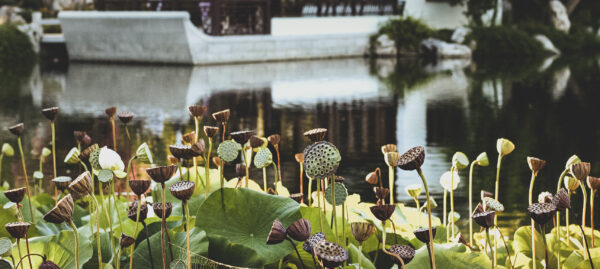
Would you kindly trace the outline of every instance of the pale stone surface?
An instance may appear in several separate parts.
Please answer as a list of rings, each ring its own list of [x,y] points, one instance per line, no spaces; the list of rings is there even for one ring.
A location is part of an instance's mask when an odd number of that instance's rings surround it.
[[[450,43],[445,42],[437,39],[430,38],[422,41],[421,44],[421,50],[426,54],[434,55],[439,58],[471,58],[471,49],[465,45]]]
[[[270,61],[361,56],[367,52],[370,32],[360,31],[356,33],[275,36],[269,35],[227,36],[208,36],[191,24],[188,12],[84,12],[62,11],[59,16],[70,59],[75,60],[176,63],[181,64],[205,64]],[[328,21],[319,20],[324,23]]]
[[[552,78],[552,83],[550,89],[552,93],[553,99],[556,100],[560,99],[564,94],[565,90],[566,92],[568,82],[571,76],[571,72],[569,67],[567,66],[555,72]]]
[[[554,46],[554,45],[550,39],[544,35],[538,34],[536,35],[534,35],[534,40],[535,39],[543,45],[544,50],[551,52],[554,54],[560,54],[560,50]]]
[[[564,32],[567,33],[569,32],[571,25],[571,23],[568,16],[566,8],[560,1],[556,0],[553,0],[549,2],[551,14],[551,20],[553,24],[556,29]]]
[[[16,26],[19,30],[27,35],[32,45],[34,52],[39,53],[40,49],[40,42],[43,36],[43,31],[42,27],[40,23],[42,18],[40,12],[32,12],[32,23],[28,24],[21,24]]]
[[[448,3],[441,1],[417,0],[406,0],[405,5],[404,16],[408,16],[419,19],[426,23],[429,26],[435,29],[450,28],[456,28],[468,24],[468,20],[464,13],[467,9],[466,5],[451,5]]]
[[[452,41],[455,43],[462,44],[465,40],[466,36],[471,33],[471,29],[466,27],[458,27],[460,28],[456,28],[451,37],[451,41]]]
[[[385,34],[381,35],[377,38],[377,43],[375,49],[375,54],[381,56],[393,56],[397,55],[397,48],[395,42],[391,39]]]
[[[23,24],[28,23],[18,14],[23,11],[21,8],[14,6],[1,6],[0,9],[0,25],[8,23],[13,24]]]

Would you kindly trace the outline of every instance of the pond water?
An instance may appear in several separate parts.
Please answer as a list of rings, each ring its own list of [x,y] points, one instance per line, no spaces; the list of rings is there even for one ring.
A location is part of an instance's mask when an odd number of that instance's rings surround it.
[[[542,61],[473,62],[461,60],[447,60],[438,62],[350,59],[207,66],[197,67],[71,63],[65,68],[43,68],[36,66],[24,74],[1,73],[0,142],[17,143],[5,128],[22,120],[26,126],[24,141],[30,174],[38,165],[38,156],[42,147],[49,145],[50,127],[39,111],[44,107],[59,106],[61,110],[57,124],[57,160],[61,162],[69,149],[74,146],[73,130],[85,130],[99,145],[110,144],[109,125],[104,109],[111,106],[135,113],[134,121],[129,127],[133,140],[130,147],[119,123],[119,151],[125,159],[143,140],[149,143],[159,164],[165,164],[169,145],[179,142],[181,134],[194,130],[193,121],[188,115],[187,105],[204,104],[212,112],[230,107],[232,114],[228,130],[256,129],[260,135],[282,134],[281,150],[283,182],[293,192],[299,192],[299,167],[293,157],[309,143],[302,133],[310,128],[323,127],[328,129],[328,140],[338,146],[343,157],[339,170],[351,193],[360,193],[364,201],[374,201],[373,189],[363,178],[369,172],[380,166],[387,184],[387,170],[379,147],[384,144],[397,144],[400,153],[418,144],[426,147],[426,159],[423,169],[439,206],[435,213],[441,216],[443,190],[439,183],[440,174],[449,170],[454,151],[464,151],[471,160],[484,150],[489,154],[491,166],[476,167],[474,175],[474,200],[479,202],[479,189],[494,190],[497,137],[507,137],[516,144],[516,150],[504,159],[501,172],[500,199],[508,210],[499,216],[501,226],[509,230],[529,222],[525,214],[530,175],[525,156],[534,156],[547,160],[549,165],[540,172],[534,191],[535,199],[540,191],[555,191],[557,179],[568,157],[575,154],[592,163],[592,175],[600,175],[600,125],[596,117],[599,113],[600,60],[590,57],[572,59],[549,59]],[[461,181],[455,195],[455,207],[462,217],[459,224],[465,228],[469,216],[467,200],[468,170],[460,170]],[[405,186],[420,182],[417,174],[396,169],[396,200],[415,206],[404,190]],[[4,162],[2,176],[4,180],[23,180],[17,157]],[[58,174],[76,176],[78,168],[62,165]],[[52,168],[49,160],[44,167],[45,180],[50,179]],[[579,193],[573,197],[575,208],[581,208],[581,198]],[[228,166],[226,174],[233,178],[235,168]],[[260,170],[254,169],[251,174],[260,179]],[[206,116],[203,122],[214,125],[214,121]],[[268,179],[273,180],[272,170]]]

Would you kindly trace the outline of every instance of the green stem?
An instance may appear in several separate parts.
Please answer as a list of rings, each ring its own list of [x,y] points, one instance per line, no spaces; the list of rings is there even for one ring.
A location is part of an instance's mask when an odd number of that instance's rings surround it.
[[[347,247],[346,243],[345,228],[345,203],[346,202],[342,203],[342,233],[343,237],[342,238],[344,246]]]
[[[382,235],[382,251],[387,254],[394,257],[397,260],[401,263],[401,268],[404,269],[405,267],[405,265],[403,259],[398,255],[387,251],[386,244],[386,240],[385,221],[382,221],[383,232]],[[360,252],[359,255],[360,257]]]
[[[16,242],[18,251],[19,259],[20,260],[24,259],[23,258],[21,252],[20,243],[20,239],[18,238],[17,237]],[[21,263],[21,268],[23,269],[24,265],[22,264]],[[17,269],[16,267],[15,269]]]
[[[267,182],[266,167],[264,167],[262,168],[263,176],[263,190],[266,194],[267,192]]]
[[[590,196],[590,216],[591,226],[591,230],[594,231],[594,202],[595,190],[593,189],[591,189]],[[595,245],[594,242],[595,235],[594,237],[594,232],[592,232],[591,241],[591,245],[593,249]]]
[[[89,171],[88,168],[85,163],[81,160],[79,160],[81,165],[83,166],[85,171]]]
[[[131,192],[131,189],[129,185],[129,177],[131,170],[132,163],[134,159],[138,159],[136,158],[139,156],[135,155],[129,159],[127,167],[126,186],[127,184],[127,197],[129,197]]]
[[[276,185],[279,179],[279,177],[277,167],[275,163],[273,161],[272,164],[274,172],[275,182],[274,180],[275,188],[275,193],[278,194],[277,189],[277,185]]]
[[[78,269],[80,268],[79,263],[79,238],[77,228],[71,219],[70,221],[69,219],[69,224],[73,230],[73,232],[75,240],[75,260],[76,268]],[[117,260],[119,260],[118,257],[117,255]]]
[[[447,216],[447,195],[448,191],[445,189],[444,188],[443,201],[443,219],[442,223],[443,225],[446,229],[446,236],[447,242],[448,244],[449,233],[447,221],[448,217]]]
[[[321,183],[320,185],[317,181],[317,194],[319,213],[320,228],[320,232],[323,232],[323,227],[324,227],[322,214],[321,209],[321,194],[320,196],[321,188]],[[320,179],[315,179],[318,180]]]
[[[549,260],[548,256],[547,245],[546,238],[545,225],[540,225],[542,234],[542,237],[544,245],[545,257],[545,264],[549,264]],[[534,260],[533,262],[535,263],[536,261]]]
[[[35,224],[35,217],[33,213],[31,196],[30,192],[30,188],[28,178],[26,165],[25,161],[25,157],[23,153],[22,143],[21,141],[21,137],[19,136],[17,140],[18,140],[18,145],[21,157],[21,161],[25,180],[26,188],[26,192],[29,202],[29,206],[31,217],[31,222]]]
[[[451,236],[454,237],[455,233],[454,206],[454,198],[453,194],[454,186],[454,171],[455,167],[451,168],[451,177],[450,200],[451,212],[450,216],[451,220],[452,232]]]
[[[253,152],[252,148],[250,148],[249,152],[249,156],[250,157],[246,158],[248,154],[248,150],[245,150],[244,152],[246,164],[245,166],[246,172],[246,180],[245,187],[248,188],[249,186],[250,175],[249,172],[249,168],[252,162]]]
[[[536,255],[535,236],[535,232],[534,221],[532,217],[531,220],[531,228],[532,236],[531,240],[532,248],[532,255],[533,265],[533,269],[536,269],[537,265],[535,261],[536,261]],[[532,205],[533,201],[533,188],[536,177],[536,173],[532,171],[529,189],[529,194],[528,199],[529,205]]]
[[[166,262],[165,239],[165,237],[166,229],[164,224],[165,220],[166,207],[165,196],[166,196],[165,191],[165,184],[161,182],[162,194],[161,200],[162,202],[162,210],[163,208],[161,219],[162,219],[161,232],[161,247],[162,255],[163,269],[167,269]]]
[[[90,195],[92,195],[91,200],[93,201],[96,208],[96,232],[98,259],[99,268],[102,269],[102,261],[101,246],[100,229],[99,225],[100,221],[100,208],[97,200],[93,193]]]
[[[312,182],[313,180],[309,178],[308,179],[308,193],[307,191],[308,205],[310,207],[312,207]]]
[[[473,161],[470,166],[469,173],[469,194],[468,192],[469,198],[469,213],[470,215],[473,211],[472,187],[473,179],[473,174],[474,166],[476,163],[476,161]],[[469,217],[469,241],[470,245],[473,245],[473,219]]]
[[[430,253],[429,251],[430,258],[431,268],[434,269],[436,268],[435,261],[434,246],[433,241],[434,243],[433,236],[432,227],[431,214],[430,195],[428,186],[427,181],[421,169],[422,168],[417,168],[417,172],[421,178],[422,181],[426,192],[427,206],[428,214],[429,234],[430,242],[429,240],[430,249]]]
[[[114,244],[113,236],[114,234],[113,232],[112,219],[109,212],[111,212],[110,207],[110,200],[109,202],[108,209],[105,203],[104,190],[103,186],[104,184],[100,182],[100,188],[99,192],[101,197],[101,205],[106,216],[109,226],[109,231],[110,239],[113,255],[116,255],[116,248]]]
[[[124,226],[123,225],[120,213],[120,208],[119,210],[118,204],[115,193],[114,181],[113,180],[110,184],[112,190],[111,194],[113,202],[115,207],[115,211],[117,212],[117,216],[118,218],[119,224],[122,230]]]
[[[333,213],[332,211],[333,220],[333,224],[335,228],[335,239],[336,244],[340,244],[338,242],[339,232],[338,234],[337,216],[336,218],[337,212],[337,208],[335,198],[335,175],[332,175],[330,179],[331,181],[331,191],[332,207]]]
[[[303,269],[305,269],[306,268],[300,255],[296,246],[293,242],[289,237],[286,237],[286,238],[290,243],[291,245],[294,249],[301,264]]]
[[[587,209],[586,211],[587,203],[587,194],[586,190],[585,183],[581,183],[580,186],[582,190],[583,198],[582,221],[581,219],[582,228],[586,226],[586,217]],[[586,236],[584,232],[582,232],[583,241],[586,252],[586,260],[588,260],[591,258],[588,254],[588,248],[585,236]]]
[[[117,267],[115,268],[120,269],[120,265],[121,261],[120,263],[121,251],[121,249],[120,246],[117,252],[117,260],[116,258],[117,262],[116,260]]]
[[[183,200],[185,201],[182,202],[185,209],[186,219],[186,234],[187,254],[187,261],[188,269],[191,269],[191,259],[190,240],[190,223],[189,218],[190,220],[189,210],[188,206],[187,201]]]
[[[139,224],[139,219],[140,215],[142,198],[141,195],[139,197],[138,195],[136,217],[134,232],[133,236],[137,237],[137,232]],[[132,269],[133,259],[133,254],[135,243],[130,247],[130,264],[129,269]]]
[[[209,146],[208,152],[207,152],[204,160],[205,166],[205,197],[208,198],[210,191],[210,159],[212,148],[212,139],[210,138],[208,138],[208,142]]]
[[[499,185],[500,175],[501,165],[502,155],[499,154],[497,164],[496,180],[495,185],[495,200],[499,202]],[[494,233],[494,239],[493,258],[492,262],[494,266],[496,265],[497,253],[497,233]],[[498,215],[496,214],[494,217],[494,225],[496,228],[497,224],[497,219]]]
[[[55,136],[55,125],[53,121],[51,121],[52,143],[52,147],[53,165],[53,178],[56,178],[57,176],[56,163],[56,155]],[[55,193],[58,193],[58,190],[55,185]],[[41,171],[42,171],[41,167],[40,170]]]
[[[562,268],[561,258],[559,254],[560,250],[560,243],[561,239],[560,232],[560,212],[557,211],[556,214],[556,236],[557,240],[555,242],[557,245],[555,249],[555,254],[557,258],[557,268]],[[559,179],[557,183],[557,192],[560,190],[563,179],[566,175],[568,173],[568,169],[564,169],[562,173],[560,174]]]
[[[417,197],[413,197],[413,198],[415,201],[417,210],[419,211],[417,222],[417,228],[420,228],[420,219],[421,215],[420,204]]]
[[[491,241],[489,235],[489,228],[486,228],[486,246],[489,245],[491,246]],[[492,263],[492,269],[496,268],[495,267],[495,263],[493,261]],[[487,253],[487,246],[485,250]],[[494,256],[492,255],[494,254],[490,255],[490,256]]]
[[[394,167],[390,166],[388,166],[389,174],[389,180],[390,198],[390,204],[393,205],[394,205],[394,183]]]
[[[0,156],[0,183],[2,184],[5,182],[2,179],[2,168],[4,153],[1,153]]]
[[[362,242],[359,242],[358,261],[358,269],[361,269],[361,265],[362,251]]]

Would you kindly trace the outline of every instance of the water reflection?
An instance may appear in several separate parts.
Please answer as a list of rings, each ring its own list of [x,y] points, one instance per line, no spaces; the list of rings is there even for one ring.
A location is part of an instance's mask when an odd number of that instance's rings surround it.
[[[600,62],[592,59],[558,59],[540,62],[473,63],[462,60],[449,60],[436,62],[350,59],[190,67],[71,63],[65,71],[42,71],[36,66],[30,74],[17,78],[0,75],[0,81],[11,81],[1,89],[0,121],[5,127],[16,121],[25,121],[27,128],[25,133],[26,149],[32,156],[29,167],[35,167],[41,148],[49,143],[49,127],[39,111],[42,107],[57,105],[62,109],[58,122],[57,160],[62,160],[70,147],[74,146],[72,130],[86,130],[99,144],[109,144],[107,135],[110,128],[103,109],[110,106],[135,113],[133,139],[130,147],[121,131],[119,151],[125,158],[142,141],[148,141],[161,163],[165,163],[168,145],[177,142],[182,133],[192,131],[193,125],[186,108],[192,104],[206,104],[211,112],[230,107],[233,112],[228,130],[255,129],[262,135],[281,133],[282,168],[284,183],[297,193],[298,165],[293,158],[294,153],[301,152],[308,142],[302,135],[305,130],[315,127],[329,128],[328,139],[339,147],[343,157],[339,174],[344,176],[350,191],[360,193],[365,200],[374,201],[374,196],[363,176],[376,167],[385,167],[379,146],[395,142],[401,152],[415,145],[426,145],[427,155],[424,170],[439,204],[443,193],[438,181],[441,174],[449,169],[451,155],[458,149],[473,158],[482,151],[489,152],[491,167],[476,167],[474,190],[494,188],[496,152],[494,143],[498,137],[507,137],[516,143],[517,149],[505,159],[501,174],[501,198],[508,210],[501,224],[509,229],[526,219],[517,209],[526,208],[529,173],[525,159],[528,154],[548,160],[548,166],[541,172],[534,193],[556,190],[556,180],[567,158],[576,153],[583,159],[592,162],[592,176],[600,171],[598,152],[600,129],[593,117],[600,112],[595,103],[600,97],[595,87],[600,84]],[[403,190],[406,185],[420,182],[416,174],[397,170],[396,199],[413,204]],[[460,171],[461,182],[455,195],[457,211],[463,216],[462,225],[467,221],[466,191],[468,178],[466,171]],[[18,162],[14,159],[4,165],[3,178],[20,178]],[[77,175],[76,168],[63,166],[60,174]],[[2,141],[15,142],[7,131],[1,131]],[[51,165],[44,168],[46,176],[51,174]],[[579,196],[575,196],[574,204],[581,204]],[[211,119],[205,118],[205,123],[214,124]],[[507,216],[522,216],[511,220]],[[226,172],[233,176],[233,168]],[[251,173],[259,176],[259,169]]]

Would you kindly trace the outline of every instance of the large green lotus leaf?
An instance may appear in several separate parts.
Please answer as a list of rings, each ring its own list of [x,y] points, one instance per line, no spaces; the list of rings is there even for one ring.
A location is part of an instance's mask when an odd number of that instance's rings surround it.
[[[73,231],[64,230],[56,235],[31,238],[29,241],[30,251],[32,253],[42,253],[46,255],[47,259],[52,261],[58,265],[61,269],[75,269],[75,251],[76,245],[73,233]],[[79,257],[80,265],[85,264],[92,256],[92,247],[90,237],[80,227],[79,232]],[[33,268],[38,268],[42,261],[40,258],[32,258]],[[18,257],[18,250],[15,246],[12,253],[14,257]],[[26,248],[25,244],[21,244],[21,253],[26,253]],[[24,268],[29,268],[29,261],[23,260]]]
[[[563,263],[563,268],[568,269],[587,269],[591,267],[589,260],[586,260],[583,248],[582,250],[573,251]],[[589,250],[591,259],[593,262],[594,268],[600,267],[600,248],[594,248]]]
[[[516,252],[520,252],[528,257],[532,257],[532,249],[531,238],[532,234],[530,226],[524,226],[518,228],[514,235],[513,246]],[[535,235],[536,259],[543,259],[545,256],[544,245],[543,240],[540,233],[536,229]]]
[[[170,180],[165,183],[166,187],[165,192],[166,202],[172,202],[174,206],[180,205],[181,201],[173,196],[169,190],[169,187],[180,180],[180,173],[178,169]],[[220,187],[220,175],[217,169],[209,169],[210,177],[210,189],[211,193],[219,189]],[[205,179],[205,170],[204,166],[197,166],[198,173],[199,175],[198,184],[196,187],[196,193],[201,195],[205,194],[204,187]],[[155,184],[152,190],[152,197],[158,197],[159,200],[161,196],[161,184]],[[190,181],[196,182],[196,170],[192,166],[189,170],[189,177]],[[182,166],[182,172],[181,174],[184,180],[188,180],[188,169]]]
[[[111,263],[113,258],[114,258],[110,239],[110,235],[108,231],[100,231],[100,241],[101,245],[100,246],[103,264]],[[98,263],[98,257],[97,238],[95,233],[89,238],[92,242],[92,246],[93,250],[92,252],[92,256],[88,262],[84,265],[84,269],[88,269],[99,268]]]
[[[256,251],[264,265],[281,259],[293,250],[288,244],[266,245],[267,238],[274,220],[279,219],[286,227],[301,218],[299,204],[289,198],[272,195],[242,188],[238,189],[226,189],[222,191],[214,192],[202,205],[197,215],[196,226],[206,231],[212,246],[214,240],[220,236],[227,238],[231,243],[240,245]],[[237,252],[231,252],[224,255],[233,258],[241,254]],[[222,199],[226,201],[224,211],[222,207]],[[224,248],[225,251],[232,248]]]
[[[17,220],[16,214],[16,210],[10,209],[5,209],[2,207],[0,207],[0,237],[5,237],[12,238],[10,234],[4,228],[5,224],[12,222],[16,222]]]
[[[349,244],[347,248],[347,250],[349,254],[349,258],[347,262],[350,265],[354,265],[358,268],[358,264],[359,254],[360,256],[361,264],[361,268],[371,269],[375,269],[376,268],[372,263],[369,258],[359,251],[358,247],[353,244]]]
[[[193,227],[190,231],[190,251],[193,256],[204,256],[208,254],[208,241],[205,232]],[[181,259],[186,260],[186,253],[187,249],[186,242],[186,235],[185,231],[180,233],[170,233],[171,239],[171,245],[173,252],[173,259]],[[150,259],[148,253],[148,246],[144,236],[144,241],[142,242],[135,248],[133,260],[133,268],[151,268]],[[162,268],[162,254],[160,236],[160,232],[156,232],[150,237],[150,241],[153,261],[156,268]],[[167,262],[170,263],[171,259],[168,245],[166,245]],[[128,268],[128,260],[126,265]]]
[[[491,268],[491,260],[486,256],[478,252],[468,252],[464,246],[456,244],[436,244],[434,248],[436,264],[437,268],[459,268],[482,269],[486,269]],[[415,268],[416,269],[429,268],[430,264],[427,248],[423,247],[416,251],[416,255],[412,261],[406,265],[407,269]]]
[[[224,187],[233,189],[241,187],[245,188],[247,179],[243,178],[240,183],[237,177],[229,180],[225,183]],[[253,179],[249,179],[251,180],[248,180],[248,189],[254,190],[258,192],[263,192],[263,188],[257,183]]]
[[[566,243],[564,244],[567,249],[579,249],[583,247],[582,232],[578,225],[570,224],[567,229],[567,226],[560,226],[561,242]],[[592,230],[590,227],[584,227],[584,229],[588,243],[591,244]],[[597,243],[600,239],[600,231],[594,230],[593,232],[595,239],[594,239]],[[550,232],[551,234],[555,235],[557,229],[553,228]],[[567,232],[569,236],[567,238]],[[571,254],[569,253],[567,256]]]
[[[12,263],[8,260],[4,259],[0,259],[0,269],[13,269],[13,267]]]
[[[300,207],[300,211],[302,218],[310,220],[311,226],[311,235],[319,232],[323,232],[327,238],[334,239],[334,234],[329,225],[329,220],[327,220],[320,209],[315,207]],[[320,214],[323,221],[323,228],[321,228],[321,223],[319,215]]]
[[[263,257],[259,254],[257,250],[248,247],[244,245],[235,243],[222,236],[216,236],[210,235],[209,238],[210,243],[209,254],[209,258],[214,261],[235,266],[242,266],[252,268],[259,268],[265,264]]]

